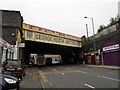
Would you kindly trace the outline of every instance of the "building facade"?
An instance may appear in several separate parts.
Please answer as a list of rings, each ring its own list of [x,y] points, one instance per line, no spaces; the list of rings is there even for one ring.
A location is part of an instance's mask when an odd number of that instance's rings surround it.
[[[106,29],[99,33],[95,34],[95,35],[88,38],[83,38],[84,48],[84,54],[86,63],[91,64],[96,64],[111,65],[120,65],[120,27],[119,29],[120,25],[120,22],[116,22],[118,23]],[[95,38],[95,42],[96,48],[95,46],[94,48],[94,36]],[[96,50],[95,52],[95,47],[96,49]]]
[[[19,45],[18,34],[20,34],[20,38],[22,38],[22,29],[23,19],[19,11],[4,10],[0,10],[0,23],[1,21],[0,34],[1,32],[0,36],[3,40],[11,45],[13,49],[14,54],[13,58],[16,59],[20,58],[19,57],[19,49],[20,51]],[[7,48],[6,50],[2,52],[6,53],[6,60],[8,56],[9,59],[9,54],[11,53]]]

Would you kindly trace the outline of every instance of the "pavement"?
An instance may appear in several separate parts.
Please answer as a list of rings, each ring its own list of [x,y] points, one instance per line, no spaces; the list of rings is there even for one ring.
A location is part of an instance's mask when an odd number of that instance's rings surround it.
[[[116,70],[120,70],[120,66],[107,65],[91,65],[85,64],[81,66],[91,67],[92,69],[92,67],[95,68],[100,68],[107,69]]]

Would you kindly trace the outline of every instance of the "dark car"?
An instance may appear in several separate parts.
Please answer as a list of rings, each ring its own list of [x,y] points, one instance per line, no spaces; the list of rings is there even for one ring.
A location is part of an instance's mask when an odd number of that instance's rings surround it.
[[[4,74],[7,70],[7,72],[11,72],[11,75],[16,76],[18,78],[22,79],[22,76],[26,75],[25,74],[25,68],[24,70],[25,66],[23,62],[22,64],[22,61],[17,59],[8,59],[10,60],[5,60],[2,64],[3,70],[3,72]]]
[[[15,89],[19,90],[20,86],[19,87],[20,82],[21,81],[17,78],[13,76],[2,74],[0,70],[0,90],[4,90]]]

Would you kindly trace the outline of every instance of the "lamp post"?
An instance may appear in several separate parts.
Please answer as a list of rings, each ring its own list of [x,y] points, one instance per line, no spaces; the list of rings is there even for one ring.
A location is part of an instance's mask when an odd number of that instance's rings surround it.
[[[93,20],[92,21],[93,34],[94,35],[93,39],[94,37],[94,48],[96,52],[96,48],[95,39],[95,35],[94,26],[94,22],[93,18],[89,17],[83,17],[86,18]]]
[[[88,24],[86,24],[86,27],[87,37],[88,39]]]

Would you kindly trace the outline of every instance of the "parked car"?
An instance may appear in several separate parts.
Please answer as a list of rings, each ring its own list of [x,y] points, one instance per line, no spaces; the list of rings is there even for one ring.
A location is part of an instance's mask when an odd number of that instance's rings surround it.
[[[21,62],[23,61],[16,59],[9,59],[4,61],[3,61],[2,65],[3,69],[3,73],[5,73],[7,70],[7,72],[11,72],[11,75],[16,76],[18,78],[22,79],[22,76],[25,76],[25,64]]]
[[[0,71],[0,90],[4,90],[15,89],[19,90],[20,86],[19,87],[20,82],[21,81],[17,78],[13,76],[2,74],[2,71]]]

